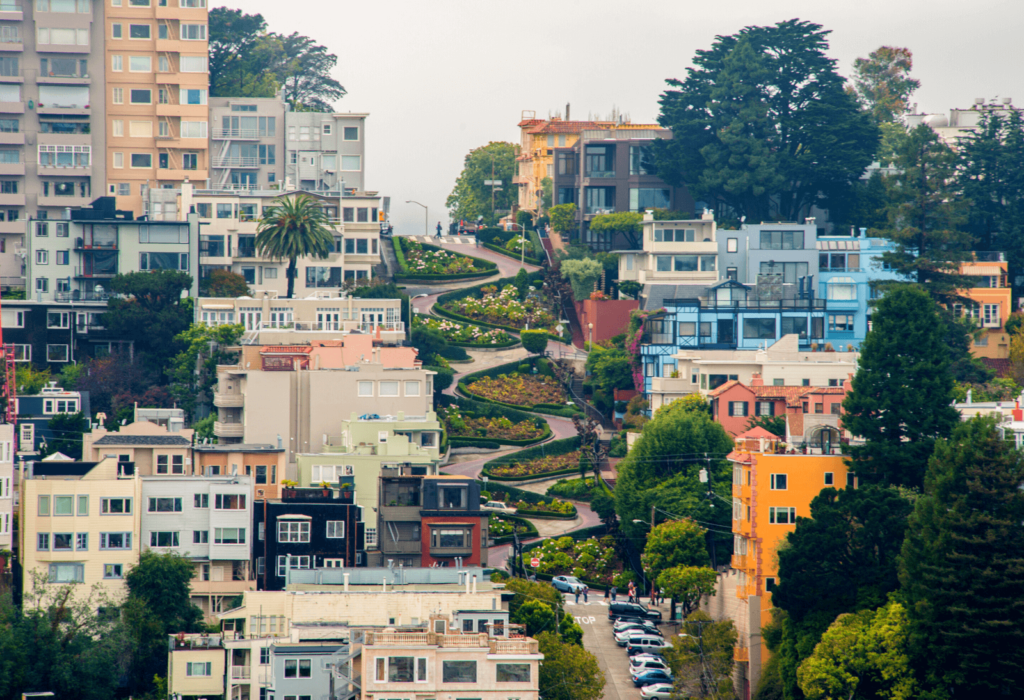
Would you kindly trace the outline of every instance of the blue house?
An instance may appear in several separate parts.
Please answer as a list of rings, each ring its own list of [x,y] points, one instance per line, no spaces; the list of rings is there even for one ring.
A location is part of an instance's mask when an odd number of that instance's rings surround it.
[[[866,229],[860,229],[860,236],[822,236],[817,241],[819,257],[818,295],[827,302],[828,310],[824,339],[838,351],[845,345],[857,350],[869,331],[870,303],[877,298],[877,292],[871,288],[871,282],[897,280],[901,278],[894,272],[884,268],[881,259],[882,253],[895,250],[892,242],[886,239],[866,237]]]
[[[731,350],[753,350],[770,345],[786,335],[797,335],[800,348],[812,349],[813,344],[823,345],[826,338],[825,323],[829,311],[825,300],[817,298],[809,279],[801,279],[794,285],[766,280],[760,285],[748,285],[729,279],[710,285],[649,285],[645,290],[643,309],[647,311],[665,310],[649,317],[645,322],[641,348],[645,378],[645,393],[650,391],[652,377],[671,377],[677,364],[673,355],[684,349]]]

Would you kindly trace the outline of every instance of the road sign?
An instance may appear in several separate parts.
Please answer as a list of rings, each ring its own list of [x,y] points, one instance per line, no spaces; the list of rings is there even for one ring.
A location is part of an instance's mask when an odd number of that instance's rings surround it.
[[[562,334],[564,330],[564,327],[560,324],[556,326],[556,331],[559,333],[557,334]]]
[[[502,185],[502,180],[484,180],[484,185],[487,186],[498,186]]]
[[[540,559],[535,557],[531,559],[531,568],[535,568],[539,567],[540,563]]]

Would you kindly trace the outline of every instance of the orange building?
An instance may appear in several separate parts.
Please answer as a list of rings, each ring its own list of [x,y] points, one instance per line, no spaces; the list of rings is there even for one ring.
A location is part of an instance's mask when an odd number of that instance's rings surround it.
[[[716,620],[727,617],[733,620],[739,634],[735,655],[734,683],[740,697],[749,698],[758,685],[762,667],[769,657],[760,629],[770,621],[771,594],[778,577],[777,549],[788,533],[794,530],[796,517],[810,517],[810,502],[825,488],[855,485],[841,455],[815,454],[775,454],[783,449],[775,436],[759,427],[736,437],[736,449],[727,457],[733,463],[733,517],[734,551],[729,572],[721,576],[717,595],[712,598],[707,610]]]
[[[1005,324],[1012,310],[1012,291],[1008,281],[1008,265],[1003,252],[974,252],[974,261],[962,263],[960,273],[970,276],[976,283],[970,288],[960,292],[974,303],[964,305],[955,304],[954,309],[959,315],[965,313],[976,321],[983,329],[982,335],[972,343],[971,351],[978,357],[998,359],[1009,358],[1009,336],[1005,331]]]

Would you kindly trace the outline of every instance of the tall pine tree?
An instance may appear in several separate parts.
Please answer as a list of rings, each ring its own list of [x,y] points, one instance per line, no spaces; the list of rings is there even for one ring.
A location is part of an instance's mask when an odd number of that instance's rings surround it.
[[[949,352],[943,340],[944,328],[933,300],[920,288],[903,285],[890,290],[879,302],[872,316],[872,328],[862,345],[858,370],[852,381],[852,389],[843,402],[843,427],[854,435],[864,438],[865,443],[848,447],[854,469],[863,479],[893,485],[920,486],[936,439],[949,436],[959,421],[959,414],[951,405],[953,398],[953,380],[949,367]]]
[[[1024,516],[1024,456],[999,434],[993,418],[976,418],[958,427],[951,439],[939,441],[929,464],[924,493],[911,516],[902,552],[900,578],[910,621],[910,640],[913,659],[931,698],[971,699],[1012,694],[1024,686],[1024,528],[1020,527]]]

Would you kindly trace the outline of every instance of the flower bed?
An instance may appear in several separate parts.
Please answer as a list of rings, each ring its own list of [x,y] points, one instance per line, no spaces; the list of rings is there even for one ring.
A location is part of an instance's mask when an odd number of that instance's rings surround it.
[[[443,421],[450,439],[463,438],[478,438],[508,444],[527,444],[544,438],[551,432],[546,422],[538,418],[528,417],[518,421],[514,421],[508,417],[500,415],[496,416],[478,415],[473,412],[460,409],[456,404],[437,408],[439,418]]]
[[[396,259],[401,269],[401,274],[396,276],[396,281],[437,281],[441,282],[490,276],[496,273],[497,265],[493,262],[451,252],[437,247],[394,236],[393,242]]]
[[[461,347],[506,347],[515,345],[518,341],[502,329],[492,329],[488,330],[472,324],[455,322],[447,319],[417,316],[414,322],[415,326],[424,326],[439,331],[448,343]]]
[[[615,555],[613,537],[607,536],[577,541],[569,536],[558,538],[548,538],[538,547],[531,550],[531,557],[537,557],[541,561],[536,571],[549,575],[572,575],[587,581],[593,581],[606,586],[611,584],[614,577],[625,568]]]
[[[514,373],[492,377],[482,377],[471,383],[466,384],[466,390],[472,394],[488,400],[511,404],[517,406],[532,406],[540,404],[565,404],[568,400],[568,396],[556,379],[544,376]]]
[[[507,284],[499,289],[497,285],[485,285],[480,288],[480,296],[469,296],[440,303],[440,310],[452,312],[460,317],[511,330],[520,330],[528,325],[531,329],[544,330],[553,333],[558,320],[550,302],[535,291],[524,300],[519,299],[519,290],[513,285]]]
[[[551,486],[546,491],[547,495],[587,502],[591,497],[591,493],[594,486],[594,482],[593,478],[584,479],[578,479],[560,480]]]
[[[492,514],[489,518],[488,530],[496,545],[513,541],[513,528],[518,527],[521,538],[537,537],[538,532],[535,526],[527,520],[514,516]]]
[[[482,474],[490,478],[505,481],[516,481],[534,479],[540,477],[574,473],[578,471],[580,440],[575,437],[542,444],[528,449],[487,462],[483,467]],[[533,502],[541,501],[543,497],[526,499]]]

